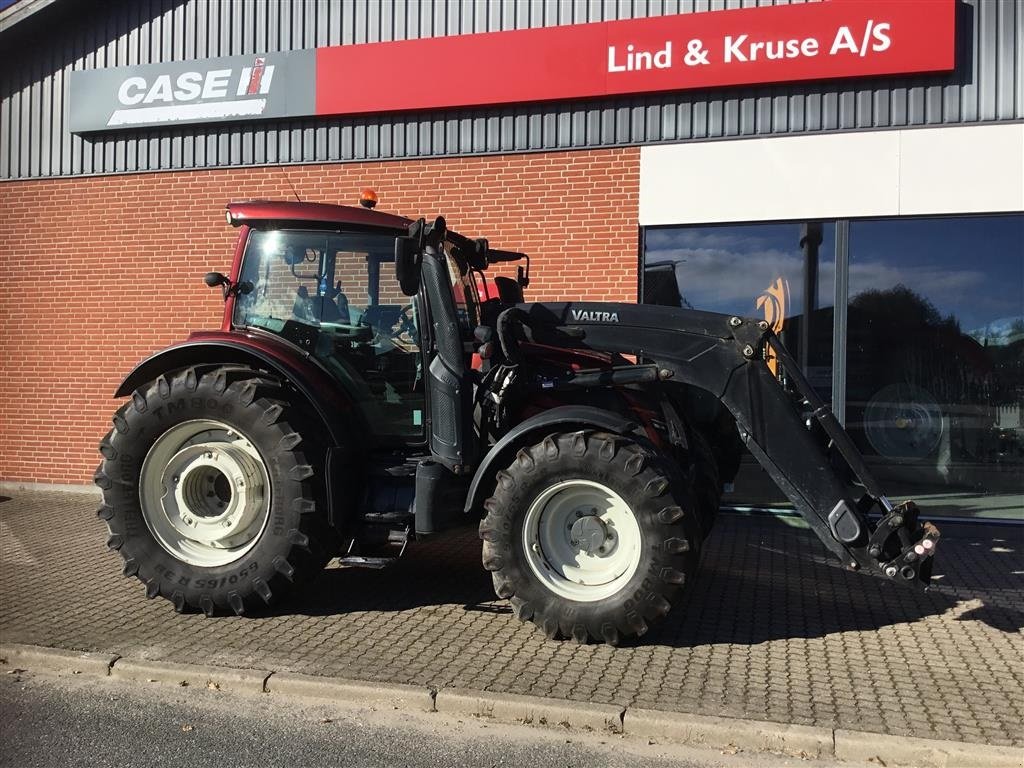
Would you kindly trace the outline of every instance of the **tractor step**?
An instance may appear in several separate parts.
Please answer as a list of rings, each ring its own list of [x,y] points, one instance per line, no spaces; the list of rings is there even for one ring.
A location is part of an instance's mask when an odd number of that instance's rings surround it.
[[[381,526],[406,527],[412,524],[414,520],[414,515],[408,511],[392,511],[390,512],[367,512],[361,515],[359,520],[363,523]]]
[[[378,557],[354,555],[350,555],[339,558],[338,562],[341,566],[360,567],[379,570],[389,567],[398,561],[398,557]]]

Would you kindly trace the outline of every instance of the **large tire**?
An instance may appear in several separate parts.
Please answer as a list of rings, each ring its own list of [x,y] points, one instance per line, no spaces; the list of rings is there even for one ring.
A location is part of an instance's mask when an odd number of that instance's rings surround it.
[[[161,376],[136,392],[113,416],[113,428],[99,444],[103,459],[94,477],[104,496],[98,515],[109,527],[108,547],[122,555],[124,575],[143,581],[149,599],[159,595],[172,601],[177,612],[198,608],[209,616],[229,610],[237,614],[278,601],[297,583],[321,570],[327,561],[326,528],[323,512],[323,450],[297,408],[286,401],[283,389],[249,369],[208,367],[183,370],[172,376]]]
[[[509,599],[518,619],[535,623],[549,638],[570,637],[581,643],[599,639],[611,645],[642,634],[670,611],[671,601],[691,579],[697,567],[701,534],[685,477],[650,447],[623,436],[583,431],[551,435],[536,445],[520,450],[511,465],[498,473],[494,495],[485,502],[486,515],[480,525],[484,567],[491,572],[497,596]]]
[[[722,499],[723,486],[720,480],[718,464],[710,444],[701,429],[691,428],[686,431],[692,461],[693,493],[698,514],[703,538],[707,538],[710,534],[718,514]]]

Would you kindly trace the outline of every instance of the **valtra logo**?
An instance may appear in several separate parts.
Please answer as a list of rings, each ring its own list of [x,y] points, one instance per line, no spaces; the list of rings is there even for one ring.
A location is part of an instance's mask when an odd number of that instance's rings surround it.
[[[255,117],[263,115],[273,82],[275,66],[266,64],[266,57],[256,56],[251,66],[184,72],[177,75],[161,74],[149,79],[137,75],[125,78],[118,87],[117,98],[121,106],[112,113],[107,123],[108,127],[159,123],[194,122],[198,120]]]

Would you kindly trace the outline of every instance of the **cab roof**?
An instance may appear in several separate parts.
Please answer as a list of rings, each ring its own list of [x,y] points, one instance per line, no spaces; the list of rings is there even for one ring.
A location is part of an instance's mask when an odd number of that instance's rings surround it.
[[[228,203],[227,209],[232,225],[251,224],[263,221],[280,223],[291,222],[322,223],[364,227],[373,227],[391,230],[406,230],[413,221],[404,217],[360,207],[308,202],[288,201],[253,200]]]

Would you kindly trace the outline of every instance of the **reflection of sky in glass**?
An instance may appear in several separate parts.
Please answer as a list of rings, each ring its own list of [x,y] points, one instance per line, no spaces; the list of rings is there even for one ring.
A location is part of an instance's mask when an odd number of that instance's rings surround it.
[[[954,315],[964,332],[984,331],[991,324],[995,325],[990,332],[1024,315],[1024,215],[871,221],[853,221],[850,226],[850,298],[867,289],[887,289],[901,283],[928,299],[943,316]]]
[[[761,311],[756,309],[756,299],[780,276],[789,282],[791,299],[789,317],[803,313],[803,254],[799,245],[800,225],[793,223],[651,229],[646,232],[646,264],[675,263],[680,294],[695,309],[760,316]],[[823,239],[819,257],[818,308],[833,305],[834,279],[834,224],[828,223],[823,226]]]

